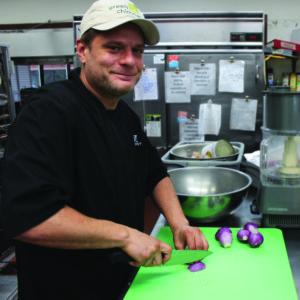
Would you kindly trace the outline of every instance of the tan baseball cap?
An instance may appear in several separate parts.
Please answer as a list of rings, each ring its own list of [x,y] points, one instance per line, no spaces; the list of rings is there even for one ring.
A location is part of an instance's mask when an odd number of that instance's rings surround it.
[[[154,23],[150,20],[146,19],[137,7],[131,1],[125,0],[99,0],[94,2],[91,6],[86,12],[83,17],[80,26],[81,36],[88,30],[92,28],[97,30],[104,31],[109,30],[125,23],[130,22],[134,23],[139,26],[143,33],[145,39],[145,43],[149,45],[153,45],[159,42],[159,38],[160,38],[158,29]]]

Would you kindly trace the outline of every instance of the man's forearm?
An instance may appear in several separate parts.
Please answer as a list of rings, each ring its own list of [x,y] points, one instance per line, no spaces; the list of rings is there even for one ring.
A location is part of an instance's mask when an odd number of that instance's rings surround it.
[[[129,228],[125,226],[108,221],[94,219],[83,215],[70,207],[65,207],[42,223],[16,237],[16,239],[29,243],[47,247],[67,249],[88,249],[107,248],[120,247],[124,246],[124,242],[128,237],[129,233],[128,232]]]
[[[188,221],[184,215],[179,201],[174,188],[170,179],[169,178],[165,178],[157,184],[154,190],[152,195],[154,200],[160,208],[166,219],[172,231],[173,235],[173,239],[175,248],[181,250],[185,249],[187,247],[191,249],[207,250],[209,246],[207,241],[202,232],[198,227],[194,227],[190,226]]]
[[[181,225],[185,224],[188,225],[189,223],[184,215],[175,190],[173,185],[169,177],[166,177],[157,184],[152,194],[152,198],[166,218],[170,227],[174,227],[179,224]]]
[[[65,207],[53,216],[39,225],[16,237],[16,239],[26,242],[46,247],[65,249],[103,249],[119,247],[134,259],[130,264],[134,266],[151,266],[158,265],[169,260],[172,249],[168,244],[162,242],[157,239],[135,229],[109,221],[90,218],[81,214],[69,207]]]

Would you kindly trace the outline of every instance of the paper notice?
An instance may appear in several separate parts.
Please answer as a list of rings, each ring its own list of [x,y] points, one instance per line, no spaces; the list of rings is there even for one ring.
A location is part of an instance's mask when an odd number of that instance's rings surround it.
[[[200,133],[199,126],[199,119],[189,120],[191,119],[187,119],[179,123],[179,129],[180,141],[187,141],[200,142],[204,141],[204,136],[201,131]]]
[[[209,103],[205,103],[207,104],[200,104],[199,109],[199,129],[201,133],[205,134],[209,134],[218,135],[220,131],[221,123],[221,105]]]
[[[230,129],[234,130],[238,130],[255,131],[256,120],[257,110],[258,101],[254,99],[247,99],[247,101],[244,99],[239,99],[233,98],[235,99],[232,99],[231,111],[230,122]]]
[[[208,64],[203,64],[205,65],[197,64],[190,64],[191,82],[191,94],[194,95],[215,95],[216,93],[216,64],[210,63]]]
[[[166,103],[187,103],[191,102],[190,93],[190,72],[182,71],[181,71],[177,73],[175,72],[165,72],[165,94],[166,100],[165,98]]]
[[[150,115],[146,115],[146,133],[148,137],[161,137],[161,115],[153,115],[148,114]]]
[[[140,81],[137,84],[134,89],[134,99],[135,101],[144,100],[158,100],[158,96],[157,75],[157,69],[155,68],[148,68],[143,71]]]
[[[219,92],[224,92],[243,93],[244,91],[244,77],[245,61],[237,60],[229,61],[231,60],[220,60],[219,63]]]

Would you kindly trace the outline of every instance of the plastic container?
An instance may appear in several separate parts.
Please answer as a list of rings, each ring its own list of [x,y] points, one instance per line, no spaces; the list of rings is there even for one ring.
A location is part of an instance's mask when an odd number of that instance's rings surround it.
[[[220,140],[216,142],[213,142],[202,148],[202,156],[206,156],[210,158],[226,157],[227,156],[233,155],[235,152],[235,151],[231,144],[225,140]]]

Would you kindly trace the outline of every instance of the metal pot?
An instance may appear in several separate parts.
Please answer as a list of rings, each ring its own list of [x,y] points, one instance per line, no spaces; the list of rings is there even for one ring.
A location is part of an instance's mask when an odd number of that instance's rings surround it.
[[[218,167],[185,167],[187,168],[174,169],[169,171],[170,178],[174,186],[184,213],[187,218],[193,221],[201,223],[207,223],[217,221],[226,217],[233,212],[241,203],[244,197],[246,196],[248,188],[251,184],[252,180],[250,176],[240,171],[233,169]]]

